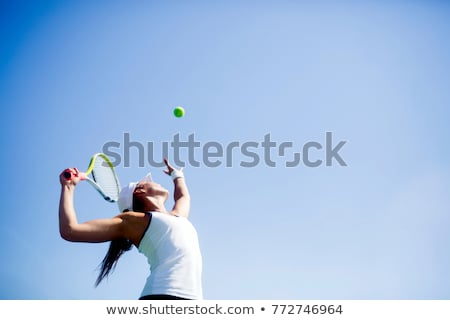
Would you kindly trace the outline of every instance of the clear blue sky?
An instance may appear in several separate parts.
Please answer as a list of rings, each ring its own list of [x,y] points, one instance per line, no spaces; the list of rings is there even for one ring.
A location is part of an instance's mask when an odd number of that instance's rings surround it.
[[[198,142],[261,142],[268,132],[275,143],[292,142],[294,147],[284,158],[271,151],[276,167],[264,165],[262,148],[256,150],[262,159],[257,167],[243,169],[238,163],[250,159],[234,149],[232,167],[186,166],[185,171],[193,199],[191,217],[199,233],[204,262],[204,294],[206,299],[450,299],[450,150],[450,90],[450,7],[445,1],[331,1],[193,1],[188,4],[178,1],[15,1],[0,7],[0,95],[1,115],[0,142],[2,147],[0,238],[2,245],[0,272],[0,299],[138,299],[148,273],[146,260],[134,249],[123,256],[112,276],[95,289],[96,269],[109,245],[68,243],[59,238],[57,214],[60,188],[57,174],[68,166],[86,167],[90,156],[111,141],[123,143],[116,151],[122,154],[124,133],[128,133],[133,141],[155,143],[157,155],[163,141],[171,141],[177,132],[184,141],[192,133]],[[310,140],[325,144],[326,132],[333,132],[333,142],[346,141],[339,153],[348,165],[287,167],[283,163]],[[105,202],[85,183],[76,190],[75,206],[81,220],[117,215],[117,206]],[[122,184],[139,179],[150,170],[157,181],[171,189],[171,180],[158,168],[140,168],[136,149],[130,151],[130,168],[121,163],[116,167]],[[172,116],[173,107],[183,105],[187,113],[181,120]],[[310,159],[325,159],[324,150],[311,150]],[[197,160],[202,158],[202,149],[196,149]]]

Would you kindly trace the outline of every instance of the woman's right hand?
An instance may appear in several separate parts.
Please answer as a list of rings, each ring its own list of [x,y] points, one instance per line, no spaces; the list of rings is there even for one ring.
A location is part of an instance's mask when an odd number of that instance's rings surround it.
[[[68,168],[64,170],[63,170],[60,175],[60,182],[62,186],[64,186],[71,185],[76,186],[80,180],[79,176],[78,175],[79,172],[77,168]],[[67,173],[65,172],[69,172],[71,173],[71,177],[70,178],[66,178],[65,174]]]

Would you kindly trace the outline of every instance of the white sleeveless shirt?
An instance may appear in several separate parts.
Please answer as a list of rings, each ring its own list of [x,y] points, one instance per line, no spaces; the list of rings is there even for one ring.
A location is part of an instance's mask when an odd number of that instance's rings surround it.
[[[150,273],[143,290],[141,296],[157,294],[171,295],[188,299],[203,299],[201,276],[202,272],[202,260],[197,233],[190,221],[186,218],[158,212],[150,212],[151,218],[150,223],[141,240],[138,249],[143,254],[147,257],[148,262],[150,266]]]

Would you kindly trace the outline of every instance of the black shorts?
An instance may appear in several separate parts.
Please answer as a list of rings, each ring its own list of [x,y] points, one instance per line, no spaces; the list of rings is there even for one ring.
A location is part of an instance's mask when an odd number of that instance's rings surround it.
[[[191,300],[189,299],[183,298],[175,296],[169,295],[159,294],[157,295],[148,295],[140,297],[139,300]]]

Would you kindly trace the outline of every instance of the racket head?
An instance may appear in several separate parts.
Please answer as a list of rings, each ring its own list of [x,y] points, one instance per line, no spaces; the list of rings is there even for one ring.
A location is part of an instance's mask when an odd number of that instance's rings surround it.
[[[91,175],[93,179],[86,178],[87,181],[92,184],[95,189],[108,201],[113,202],[117,202],[119,195],[120,189],[120,185],[119,180],[115,172],[114,166],[110,160],[105,154],[101,153],[97,153],[92,157],[87,171],[85,172],[86,176]]]

